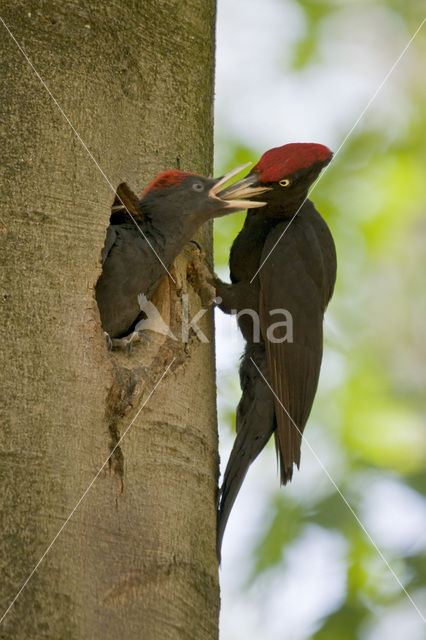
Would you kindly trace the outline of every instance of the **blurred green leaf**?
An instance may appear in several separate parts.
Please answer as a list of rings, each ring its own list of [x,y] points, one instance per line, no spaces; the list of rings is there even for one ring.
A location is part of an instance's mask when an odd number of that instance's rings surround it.
[[[254,568],[251,576],[249,582],[253,581],[255,577],[270,568],[278,564],[281,560],[284,548],[300,535],[303,527],[303,511],[301,507],[286,499],[281,494],[276,493],[271,501],[270,506],[269,526],[264,532],[263,537],[259,540],[255,550],[255,557]]]
[[[322,20],[333,12],[333,8],[336,8],[336,3],[323,0],[303,0],[298,3],[303,10],[306,23],[303,37],[297,42],[295,46],[291,63],[293,70],[297,71],[316,61],[318,56],[318,49],[320,44],[320,40],[318,31]]]
[[[328,616],[324,622],[323,626],[312,636],[312,640],[359,640],[360,636],[359,630],[362,625],[364,620],[369,615],[369,610],[359,602],[349,605],[347,604],[342,608]]]
[[[340,495],[336,492],[319,501],[315,506],[315,510],[310,514],[310,518],[317,524],[326,528],[344,531],[353,527],[354,519],[352,514],[342,499]]]
[[[357,361],[355,370],[342,391],[342,440],[353,454],[374,465],[391,468],[402,473],[412,472],[424,468],[426,460],[425,436],[424,425],[415,410],[405,401],[394,396],[387,386],[386,373],[377,364],[368,357]]]
[[[405,59],[403,80],[395,78],[404,93],[404,115],[392,128],[386,120],[363,118],[311,195],[315,204],[330,226],[336,241],[339,263],[336,291],[327,316],[332,326],[327,328],[328,341],[343,364],[332,373],[323,369],[319,397],[314,407],[313,417],[333,442],[332,449],[341,449],[337,466],[342,490],[358,514],[358,487],[367,486],[370,478],[384,473],[398,476],[400,482],[426,494],[426,396],[424,392],[426,376],[426,293],[424,283],[426,268],[426,143],[426,99],[420,55],[424,43],[419,36]],[[340,607],[322,620],[310,640],[363,640],[368,625],[384,617],[393,605],[406,602],[406,596],[338,494],[311,493],[303,502],[289,497],[284,487],[279,493],[272,486],[270,512],[254,552],[254,567],[249,582],[270,571],[283,571],[283,579],[292,580],[286,573],[286,549],[301,538],[310,523],[338,532],[347,540],[347,589]],[[307,78],[312,68],[325,66],[326,36],[335,44],[341,41],[341,32],[337,32],[337,14],[350,16],[357,3],[338,0],[300,0],[294,3],[304,21],[304,28],[282,66],[287,78]],[[363,4],[363,10],[380,11],[410,36],[420,24],[424,11],[423,3],[401,0],[369,1]],[[392,567],[411,591],[426,586],[426,559],[424,552],[416,550],[412,555],[385,553]],[[221,132],[218,142],[223,162],[216,174],[244,162],[256,160],[265,149],[250,149],[246,140],[237,140],[227,132]],[[243,225],[244,213],[218,219],[215,224],[215,257],[217,269],[227,265],[232,242]],[[340,139],[348,132],[342,129]]]

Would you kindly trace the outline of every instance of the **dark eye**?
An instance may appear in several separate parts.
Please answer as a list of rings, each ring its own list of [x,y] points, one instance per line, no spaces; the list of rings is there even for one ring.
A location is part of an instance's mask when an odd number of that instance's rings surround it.
[[[193,184],[192,187],[193,190],[199,192],[203,191],[204,189],[203,185],[199,182],[197,182]]]
[[[286,187],[290,185],[290,180],[288,179],[283,179],[279,181],[279,185],[283,187]]]

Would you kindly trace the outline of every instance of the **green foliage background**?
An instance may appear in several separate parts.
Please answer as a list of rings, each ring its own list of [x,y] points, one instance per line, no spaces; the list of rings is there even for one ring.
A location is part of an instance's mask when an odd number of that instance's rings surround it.
[[[426,153],[425,149],[426,95],[420,60],[425,50],[425,34],[420,34],[410,53],[403,84],[406,108],[400,123],[391,131],[379,118],[366,114],[313,192],[312,199],[329,224],[336,241],[339,265],[336,291],[327,316],[324,366],[337,361],[339,374],[329,381],[325,370],[307,432],[312,442],[326,442],[331,452],[328,467],[340,490],[362,520],[362,504],[374,480],[389,480],[418,494],[426,494],[425,385],[426,372],[425,329],[426,220],[425,215]],[[368,626],[403,605],[412,606],[333,485],[324,476],[324,483],[305,496],[278,488],[278,479],[269,496],[271,517],[250,553],[255,561],[246,589],[276,571],[286,572],[286,552],[312,525],[339,533],[345,540],[346,590],[340,605],[319,623],[311,638],[315,640],[350,640],[364,637]],[[292,56],[283,63],[283,75],[302,74],[315,66],[328,64],[322,58],[323,38],[337,36],[329,26],[325,32],[323,23],[351,2],[298,0],[308,26],[301,38],[294,42]],[[426,564],[424,545],[404,548],[382,545],[383,553],[419,607],[425,602]],[[216,174],[244,162],[256,160],[266,148],[251,148],[247,140],[219,127],[216,135],[220,161]],[[223,218],[215,222],[215,268],[226,267],[231,242],[242,226],[243,214]],[[412,34],[422,21],[422,3],[393,0],[375,5],[406,25],[407,34]],[[220,423],[233,428],[234,412],[223,410]],[[343,141],[348,129],[341,129],[336,137]],[[233,381],[236,406],[239,393]],[[294,141],[278,139],[276,145]],[[400,517],[395,507],[395,522]],[[401,50],[395,47],[395,58]]]

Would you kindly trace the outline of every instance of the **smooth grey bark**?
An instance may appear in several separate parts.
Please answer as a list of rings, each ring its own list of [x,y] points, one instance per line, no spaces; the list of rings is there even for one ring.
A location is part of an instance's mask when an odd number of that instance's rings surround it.
[[[135,420],[124,439],[1,624],[0,638],[109,639],[213,639],[217,637],[219,598],[217,563],[215,553],[215,504],[218,467],[212,317],[208,313],[199,324],[211,341],[205,345],[192,336],[188,344],[152,335],[152,343],[136,345],[131,355],[108,354],[93,294],[100,270],[99,260],[113,196],[112,190],[1,23],[1,57],[5,76],[1,89],[2,163],[1,234],[1,364],[2,410],[0,456],[1,509],[0,594],[1,616],[58,531],[128,425]],[[60,1],[7,2],[0,13],[114,187],[125,179],[138,192],[160,169],[173,168],[210,173],[212,162],[212,121],[215,0],[154,0],[114,2]],[[165,278],[155,300],[178,334],[185,294],[189,295],[190,317],[200,308],[200,299],[187,277],[187,256],[181,256],[174,267],[176,285]],[[199,238],[207,249],[211,245],[210,229],[203,229]],[[150,398],[149,394],[170,362],[171,369]]]

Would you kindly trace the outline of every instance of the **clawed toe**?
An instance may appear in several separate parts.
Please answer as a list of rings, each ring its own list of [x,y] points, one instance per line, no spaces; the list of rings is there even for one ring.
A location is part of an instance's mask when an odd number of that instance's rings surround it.
[[[109,351],[112,351],[113,347],[113,342],[110,336],[107,332],[104,331],[104,334],[106,339],[107,347]]]
[[[201,244],[194,240],[190,240],[188,244],[194,245],[193,246],[193,251],[194,249],[194,248],[203,254],[204,252],[204,250]]]
[[[204,306],[209,305],[216,294],[216,290],[214,284],[214,276],[207,265],[204,260],[205,254],[194,248],[193,252],[192,259],[188,266],[188,273],[196,290],[197,290],[202,300]]]
[[[148,342],[152,342],[150,336],[144,332],[139,330],[132,333],[122,338],[112,338],[108,337],[107,342],[109,350],[125,351],[128,354],[130,354],[132,350],[135,343],[145,340]]]

